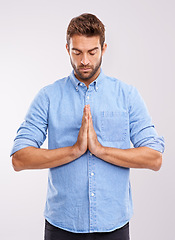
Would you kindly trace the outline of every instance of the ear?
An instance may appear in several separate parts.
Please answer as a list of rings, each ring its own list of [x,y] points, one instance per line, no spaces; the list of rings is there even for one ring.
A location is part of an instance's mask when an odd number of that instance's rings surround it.
[[[67,43],[66,45],[66,48],[69,55],[70,55],[69,47]]]
[[[105,42],[103,45],[102,52],[102,56],[103,56],[107,48],[107,44]]]

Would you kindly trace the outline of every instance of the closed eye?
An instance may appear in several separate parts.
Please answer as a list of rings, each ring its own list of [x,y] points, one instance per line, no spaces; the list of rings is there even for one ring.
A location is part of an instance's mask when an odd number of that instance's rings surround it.
[[[91,55],[95,55],[95,53],[90,53],[92,52],[88,53]]]
[[[95,55],[97,52],[96,48],[95,50],[89,52],[90,55]]]
[[[80,55],[81,52],[77,50],[73,50],[73,53],[76,55]]]

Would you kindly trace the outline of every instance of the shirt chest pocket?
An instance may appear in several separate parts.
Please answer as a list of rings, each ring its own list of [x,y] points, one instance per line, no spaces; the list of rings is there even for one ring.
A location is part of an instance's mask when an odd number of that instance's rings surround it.
[[[128,113],[123,111],[102,111],[101,114],[101,127],[102,139],[105,141],[113,142],[120,141],[125,141],[128,131]]]

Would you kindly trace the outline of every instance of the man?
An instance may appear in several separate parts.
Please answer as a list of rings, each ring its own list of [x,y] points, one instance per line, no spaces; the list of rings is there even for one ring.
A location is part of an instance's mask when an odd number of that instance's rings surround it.
[[[103,23],[95,16],[91,14],[83,14],[78,17],[72,19],[67,30],[67,42],[66,46],[73,69],[71,75],[41,89],[31,105],[24,122],[20,127],[11,153],[14,170],[19,171],[25,169],[40,169],[49,168],[47,200],[45,210],[45,240],[55,239],[60,240],[83,239],[120,239],[125,240],[129,239],[129,222],[133,213],[129,176],[130,168],[148,168],[156,171],[160,169],[162,161],[162,154],[164,150],[164,143],[163,138],[158,136],[152,124],[144,103],[137,90],[133,87],[114,78],[108,77],[101,70],[102,57],[107,47],[105,40],[105,29]],[[48,130],[48,149],[39,149],[45,139]],[[133,144],[134,148],[130,148],[130,139]]]

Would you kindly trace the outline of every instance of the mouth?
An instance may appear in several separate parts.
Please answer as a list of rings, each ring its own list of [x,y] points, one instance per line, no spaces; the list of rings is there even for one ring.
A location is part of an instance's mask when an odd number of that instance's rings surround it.
[[[81,71],[86,72],[87,72],[91,70],[91,68],[84,68],[82,67],[78,69]]]

